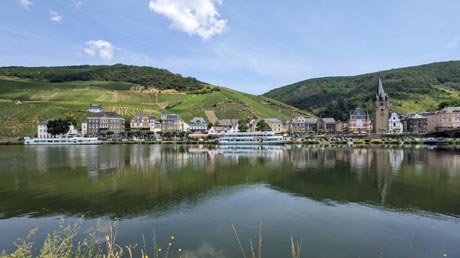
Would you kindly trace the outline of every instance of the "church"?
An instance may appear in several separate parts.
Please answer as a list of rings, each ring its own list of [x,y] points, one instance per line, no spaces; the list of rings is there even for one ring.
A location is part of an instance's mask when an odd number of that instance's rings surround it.
[[[376,88],[376,92],[373,101],[373,111],[374,115],[373,124],[373,133],[380,134],[389,132],[389,120],[390,116],[389,107],[389,99],[387,93],[385,93],[382,82],[380,76],[379,78],[378,84]]]

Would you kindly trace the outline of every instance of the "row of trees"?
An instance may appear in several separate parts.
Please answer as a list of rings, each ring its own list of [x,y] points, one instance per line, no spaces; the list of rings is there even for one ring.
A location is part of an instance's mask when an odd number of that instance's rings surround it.
[[[271,128],[262,118],[256,125],[256,131],[267,131],[271,130]],[[246,121],[242,119],[238,121],[238,128],[240,132],[247,132],[249,128]]]

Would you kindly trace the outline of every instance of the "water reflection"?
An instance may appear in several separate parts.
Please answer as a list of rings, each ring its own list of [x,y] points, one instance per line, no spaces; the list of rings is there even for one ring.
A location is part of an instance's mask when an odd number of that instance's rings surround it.
[[[330,200],[343,202],[371,203],[398,209],[416,209],[460,216],[460,155],[457,149],[399,148],[375,148],[275,146],[237,148],[230,147],[167,145],[104,145],[100,146],[0,146],[0,212],[4,218],[27,214],[34,216],[65,213],[82,213],[90,215],[104,214],[122,216],[131,216],[148,211],[166,212],[183,202],[198,202],[217,194],[227,188],[240,185],[264,183],[275,189],[321,201]]]

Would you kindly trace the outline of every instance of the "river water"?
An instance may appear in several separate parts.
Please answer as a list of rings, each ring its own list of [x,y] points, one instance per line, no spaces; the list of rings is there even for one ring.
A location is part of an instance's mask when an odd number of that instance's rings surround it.
[[[13,250],[16,238],[26,236],[30,229],[38,227],[38,232],[34,237],[38,249],[46,235],[56,229],[61,219],[67,224],[73,224],[83,216],[79,238],[83,238],[95,225],[101,225],[101,235],[107,232],[109,223],[118,220],[118,244],[125,245],[135,243],[142,245],[144,237],[150,244],[155,229],[157,242],[165,248],[173,235],[173,249],[181,248],[191,257],[243,257],[231,227],[234,225],[245,249],[252,238],[256,244],[261,221],[263,240],[262,247],[263,257],[291,257],[291,237],[296,241],[302,241],[301,257],[460,257],[460,150],[452,147],[413,146],[409,147],[304,147],[296,146],[252,148],[221,148],[208,146],[156,145],[101,145],[97,146],[0,146],[0,250]]]

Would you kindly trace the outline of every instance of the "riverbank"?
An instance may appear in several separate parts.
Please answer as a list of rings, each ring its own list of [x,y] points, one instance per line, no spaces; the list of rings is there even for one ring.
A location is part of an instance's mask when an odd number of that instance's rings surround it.
[[[390,138],[371,139],[359,138],[341,138],[316,137],[312,138],[305,138],[298,140],[292,140],[285,143],[288,145],[359,145],[357,146],[366,145],[460,145],[460,139],[454,138],[423,138],[419,137],[415,138],[410,137]],[[102,144],[165,144],[172,145],[170,144],[185,145],[218,145],[218,140],[127,140],[111,139],[102,141]],[[4,138],[0,140],[0,145],[23,145],[24,143],[16,138]]]
[[[345,145],[354,146],[377,145],[393,145],[397,146],[402,145],[460,145],[460,140],[431,141],[420,141],[412,140],[406,141],[394,140],[390,141],[378,140],[375,139],[371,140],[366,140],[344,141],[324,141],[316,140],[294,141],[289,141],[285,143],[288,145]],[[103,141],[102,144],[107,145],[130,145],[139,144],[152,145],[154,144],[161,145],[218,145],[218,141]],[[24,143],[20,141],[1,141],[0,145],[24,145]]]

